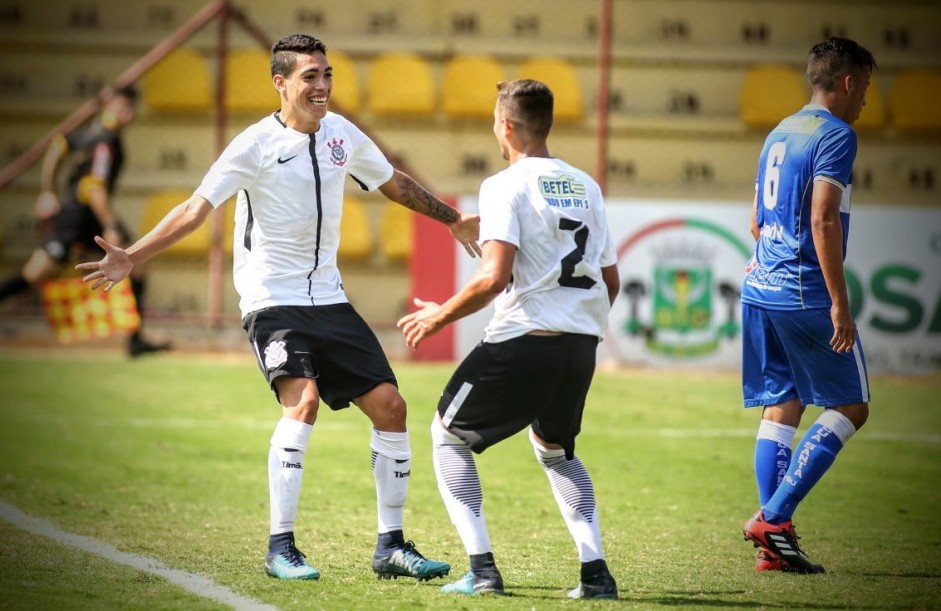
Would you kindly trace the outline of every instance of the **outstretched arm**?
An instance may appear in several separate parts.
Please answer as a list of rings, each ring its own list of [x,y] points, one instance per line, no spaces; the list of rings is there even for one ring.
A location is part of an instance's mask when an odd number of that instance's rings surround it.
[[[408,346],[416,349],[424,338],[435,334],[448,324],[482,309],[504,290],[510,281],[516,250],[516,246],[509,243],[491,239],[484,244],[480,265],[472,277],[460,291],[442,304],[415,299],[414,303],[420,309],[400,319],[397,324],[402,331]]]
[[[104,286],[107,292],[118,282],[128,276],[134,265],[144,262],[182,239],[197,229],[205,220],[213,209],[211,204],[199,195],[194,195],[173,209],[149,232],[125,250],[118,247],[96,236],[95,241],[105,250],[105,255],[101,260],[83,263],[76,265],[77,270],[90,272],[82,278],[86,282],[92,282],[92,290]]]
[[[471,257],[480,256],[481,250],[477,241],[479,236],[479,216],[463,214],[433,195],[419,183],[406,174],[396,169],[389,181],[380,186],[379,190],[389,199],[423,215],[446,224],[454,237],[460,242]]]

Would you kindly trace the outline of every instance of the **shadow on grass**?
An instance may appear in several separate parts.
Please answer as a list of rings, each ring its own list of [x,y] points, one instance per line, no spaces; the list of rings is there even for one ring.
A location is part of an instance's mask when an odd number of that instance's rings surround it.
[[[941,579],[941,573],[935,572],[863,572],[855,574],[861,577],[892,578],[928,579]]]
[[[834,604],[809,604],[805,602],[797,603],[777,603],[764,600],[760,601],[738,600],[728,600],[703,596],[675,595],[667,595],[656,597],[635,597],[622,595],[622,600],[638,603],[647,603],[667,606],[690,607],[725,607],[748,608],[771,608],[794,609],[798,608],[811,609],[845,609],[846,605]],[[727,593],[712,593],[720,596],[741,594],[745,592],[729,592]]]

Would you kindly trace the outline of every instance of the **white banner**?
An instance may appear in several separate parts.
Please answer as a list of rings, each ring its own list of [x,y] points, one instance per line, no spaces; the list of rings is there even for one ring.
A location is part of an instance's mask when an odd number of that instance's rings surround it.
[[[750,206],[746,203],[639,200],[608,200],[608,216],[618,254],[622,290],[611,312],[607,335],[599,350],[599,360],[631,365],[737,369],[741,362],[740,291],[744,267],[755,245],[749,230]],[[859,206],[853,207],[846,270],[852,306],[871,373],[913,374],[941,370],[941,209]],[[461,358],[477,343],[492,312],[492,306],[458,323],[454,358]],[[462,286],[474,271],[478,260],[458,256],[457,286]],[[477,210],[476,197],[461,199],[462,210]]]

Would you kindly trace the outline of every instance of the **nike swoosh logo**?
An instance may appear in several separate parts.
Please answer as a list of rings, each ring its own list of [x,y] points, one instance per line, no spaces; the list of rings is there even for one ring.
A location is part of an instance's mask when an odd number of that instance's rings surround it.
[[[297,156],[298,155],[296,155],[283,159],[279,157],[277,161],[279,165],[287,162],[291,160]]]

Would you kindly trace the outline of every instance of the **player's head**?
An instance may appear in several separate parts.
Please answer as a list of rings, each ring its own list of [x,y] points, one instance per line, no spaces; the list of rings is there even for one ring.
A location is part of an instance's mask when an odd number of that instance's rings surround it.
[[[509,159],[508,142],[504,123],[510,124],[514,136],[522,145],[544,145],[552,126],[554,101],[553,94],[547,85],[536,80],[522,79],[511,81],[500,82],[497,86],[498,93],[494,113],[494,131],[505,159]]]
[[[282,120],[299,121],[298,127],[315,128],[326,113],[327,105],[332,88],[332,69],[326,57],[326,46],[320,39],[304,34],[294,34],[281,39],[273,45],[271,55],[271,72],[273,84],[278,91],[281,99]]]
[[[111,91],[104,102],[101,113],[101,117],[102,123],[111,129],[119,130],[131,123],[135,116],[136,103],[138,98],[138,92],[133,86],[128,85]]]
[[[844,121],[852,124],[859,116],[865,103],[865,94],[870,82],[872,73],[877,66],[872,53],[852,40],[834,37],[813,46],[809,54],[807,68],[808,80],[815,95],[832,96],[843,101],[842,108]]]
[[[271,55],[271,76],[280,75],[287,77],[296,69],[298,55],[312,55],[318,52],[325,55],[327,51],[326,45],[320,40],[312,36],[304,34],[293,34],[280,39],[272,46]]]

